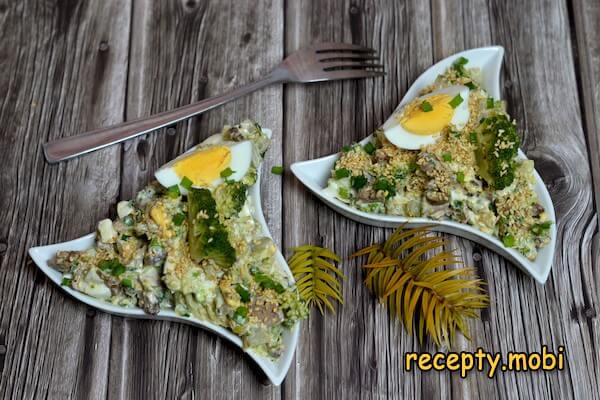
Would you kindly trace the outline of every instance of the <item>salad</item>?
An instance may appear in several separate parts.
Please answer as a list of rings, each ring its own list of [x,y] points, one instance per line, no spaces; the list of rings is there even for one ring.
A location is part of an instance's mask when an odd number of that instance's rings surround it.
[[[415,99],[396,112],[392,125],[387,123],[375,132],[372,140],[364,145],[356,144],[345,146],[332,171],[325,190],[330,195],[363,212],[429,218],[436,220],[450,220],[470,225],[501,240],[506,247],[514,248],[532,261],[537,258],[538,250],[550,242],[550,228],[552,224],[534,189],[533,161],[517,158],[519,139],[515,123],[506,112],[504,102],[490,98],[479,82],[479,70],[467,68],[468,60],[461,56]]]
[[[191,317],[207,321],[229,329],[241,338],[245,347],[268,357],[277,358],[283,351],[282,334],[307,315],[307,307],[300,297],[293,281],[275,260],[277,250],[272,240],[263,235],[261,227],[253,216],[253,206],[247,190],[257,180],[257,169],[270,142],[257,123],[245,121],[235,126],[226,126],[220,134],[212,137],[196,148],[161,168],[156,174],[160,183],[171,182],[166,187],[154,181],[139,192],[134,200],[118,202],[116,220],[105,219],[99,222],[95,247],[85,251],[60,251],[56,255],[52,266],[63,273],[63,284],[93,297],[124,307],[139,307],[151,315],[169,309],[184,317]]]

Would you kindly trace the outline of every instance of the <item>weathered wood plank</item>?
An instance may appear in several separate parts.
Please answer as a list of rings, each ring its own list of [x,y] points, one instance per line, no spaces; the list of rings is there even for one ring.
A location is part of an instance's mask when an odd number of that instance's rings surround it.
[[[521,311],[510,319],[515,333],[513,337],[500,335],[506,329],[499,326],[493,336],[506,343],[501,347],[519,350],[534,351],[544,344],[554,347],[565,344],[570,362],[565,372],[546,375],[536,374],[529,377],[521,373],[506,383],[511,386],[517,384],[523,396],[528,390],[537,397],[582,398],[590,395],[589,388],[598,387],[600,383],[596,368],[589,368],[597,356],[599,347],[598,336],[589,326],[594,323],[588,313],[598,308],[599,295],[597,283],[594,279],[593,264],[589,257],[592,250],[591,233],[597,231],[597,218],[594,208],[591,176],[581,120],[576,78],[571,49],[573,43],[570,34],[567,2],[534,1],[525,3],[496,1],[490,4],[492,38],[505,46],[507,52],[505,67],[505,93],[511,114],[516,118],[525,133],[522,148],[535,161],[538,170],[547,184],[555,205],[558,232],[557,251],[551,275],[547,284],[542,287],[526,280],[507,278],[519,286],[507,285],[505,291],[511,290],[510,309]],[[497,323],[507,326],[506,320]]]
[[[518,3],[466,1],[459,6],[441,1],[434,8],[434,40],[437,60],[457,51],[486,44],[502,44],[506,49],[505,89],[509,110],[524,131],[524,150],[536,161],[536,165],[551,190],[558,214],[559,224],[567,232],[558,247],[570,242],[575,253],[585,254],[580,258],[571,258],[563,253],[557,256],[550,282],[543,288],[522,275],[503,259],[484,249],[476,249],[469,241],[459,241],[463,254],[484,254],[478,268],[487,279],[493,300],[489,311],[484,314],[484,324],[473,324],[475,340],[472,345],[503,353],[513,350],[537,352],[544,343],[555,349],[568,342],[573,362],[568,372],[552,374],[552,379],[543,374],[505,374],[505,384],[500,385],[480,374],[473,374],[465,380],[453,378],[453,393],[471,393],[474,398],[505,397],[545,398],[552,395],[564,398],[581,397],[588,386],[598,384],[597,375],[589,373],[579,361],[584,344],[597,343],[597,338],[590,337],[586,324],[579,324],[578,311],[583,301],[580,290],[587,285],[596,286],[587,280],[592,277],[593,266],[586,255],[591,251],[591,243],[585,226],[569,226],[568,221],[582,218],[595,224],[591,201],[591,180],[586,165],[586,150],[581,139],[580,115],[577,106],[576,85],[570,49],[567,9],[562,2]],[[575,265],[583,272],[573,285],[568,269]],[[566,148],[560,138],[566,135],[574,138],[575,148]],[[549,76],[544,76],[544,65],[561,65]],[[579,174],[568,188],[556,185],[563,178],[570,179]],[[563,325],[574,322],[575,330],[564,330]],[[562,318],[547,318],[559,309]],[[557,101],[570,107],[557,107]],[[564,287],[557,296],[556,287]],[[569,315],[574,308],[576,318]]]
[[[264,398],[598,398],[600,333],[598,326],[598,260],[597,209],[600,190],[599,106],[600,102],[600,54],[596,24],[600,11],[595,1],[531,1],[396,2],[388,1],[285,2],[264,0],[255,5],[231,1],[137,1],[113,0],[106,2],[56,1],[22,1],[0,6],[0,152],[4,168],[0,169],[0,354],[0,396],[4,398],[174,398]],[[93,230],[96,221],[111,214],[116,199],[130,197],[151,179],[154,169],[227,123],[250,117],[275,130],[275,140],[264,170],[284,159],[286,164],[335,152],[343,144],[362,139],[385,119],[415,77],[433,62],[458,50],[494,43],[506,47],[505,97],[524,134],[524,148],[546,180],[556,205],[560,242],[551,278],[546,286],[539,286],[493,253],[460,239],[452,240],[469,262],[474,262],[488,282],[493,303],[480,322],[471,323],[473,342],[458,341],[456,350],[538,351],[542,344],[567,346],[568,370],[550,373],[502,373],[493,380],[472,372],[465,381],[450,373],[404,373],[403,353],[416,350],[436,351],[431,345],[420,347],[366,291],[356,262],[344,262],[346,304],[336,316],[314,313],[304,325],[296,361],[282,389],[263,386],[250,361],[230,345],[199,329],[162,322],[133,321],[95,312],[68,298],[45,279],[25,257],[28,246],[74,238]],[[271,88],[160,133],[53,167],[44,163],[39,144],[45,140],[163,110],[224,91],[263,74],[287,52],[320,40],[356,42],[380,48],[389,74],[382,80]],[[344,259],[358,247],[382,238],[388,231],[359,225],[334,213],[311,195],[288,173],[284,178],[284,197],[280,177],[266,173],[263,185],[264,204],[274,238],[286,248],[311,242],[335,249]]]
[[[418,348],[397,326],[384,319],[363,319],[360,334],[375,338],[353,337],[357,330],[347,316],[311,322],[301,344],[300,370],[295,371],[296,384],[289,383],[285,393],[302,398],[319,393],[330,395],[334,387],[346,388],[357,397],[372,397],[374,393],[392,395],[411,387],[416,379],[417,394],[427,398],[451,395],[456,398],[523,397],[545,398],[551,395],[569,398],[580,397],[599,384],[597,375],[587,367],[597,358],[596,352],[585,354],[585,348],[597,349],[597,333],[587,325],[598,323],[585,315],[593,315],[598,300],[591,261],[591,237],[597,226],[592,206],[591,181],[577,103],[575,78],[565,3],[557,2],[533,4],[495,2],[467,1],[459,4],[452,2],[432,2],[433,57],[437,60],[462,49],[489,44],[493,40],[507,48],[507,96],[510,110],[526,131],[524,148],[535,161],[551,190],[557,209],[562,243],[572,243],[559,249],[551,280],[545,287],[539,286],[499,257],[464,240],[455,240],[468,262],[475,260],[490,285],[492,305],[483,315],[483,322],[472,323],[474,342],[458,342],[457,349],[474,350],[479,346],[491,351],[539,351],[543,343],[555,349],[566,343],[571,363],[567,371],[548,374],[504,374],[491,381],[482,374],[473,374],[464,380],[449,374],[427,374],[415,376],[402,372],[401,356],[394,355],[384,368],[389,380],[384,389],[371,378],[372,392],[365,393],[362,366],[368,365],[380,372],[377,355],[391,353],[403,348]],[[286,141],[285,164],[301,158],[311,158],[337,151],[339,144],[362,138],[369,130],[361,132],[356,115],[344,108],[343,84],[336,88],[339,92],[317,96],[302,88],[286,93],[287,109],[297,110],[305,103],[302,115],[318,115],[314,123],[287,115],[285,125],[304,126],[303,132],[319,132],[318,137],[331,134],[332,140],[324,144],[313,138],[292,139],[293,146]],[[284,197],[286,217],[318,221],[319,233],[310,233],[299,227],[285,233],[285,242],[302,240],[328,244],[343,254],[363,243],[351,243],[347,251],[339,239],[379,235],[377,231],[340,220],[292,182],[293,193],[286,190]],[[292,33],[288,40],[287,50],[293,50],[299,40],[348,38],[345,34],[352,23],[345,15],[352,6],[341,2],[327,10],[312,11],[309,6],[295,3],[288,7],[286,20]],[[391,15],[390,8],[379,3],[374,18],[382,33],[396,37],[400,34],[384,25],[385,16]],[[342,313],[352,307],[360,309],[360,302],[373,302],[364,294],[358,302],[346,293],[347,304]],[[345,290],[360,291],[360,281],[351,275]],[[336,371],[322,380],[304,376],[318,371]],[[320,113],[344,115],[342,127],[338,127],[334,117],[319,117]],[[574,146],[565,147],[560,138],[566,132],[573,138]],[[381,326],[389,327],[389,335],[399,339],[394,342],[381,333]],[[557,98],[569,105],[558,110],[551,100]],[[369,18],[361,18],[358,27],[369,30]],[[561,65],[545,75],[543,65]],[[344,15],[343,25],[337,17],[334,29],[331,15]],[[326,355],[311,359],[311,355],[325,349]],[[391,99],[375,97],[378,103],[389,104]],[[389,109],[393,108],[402,92],[398,91]],[[348,344],[340,340],[340,335],[353,338]],[[361,112],[365,107],[358,100],[356,109]],[[400,388],[395,383],[398,376],[405,386]],[[354,11],[370,7],[354,4]],[[380,111],[366,106],[377,117]],[[356,91],[363,96],[374,91]],[[399,87],[386,81],[386,87]],[[340,344],[331,339],[336,334]]]
[[[215,95],[258,78],[279,62],[283,51],[283,8],[280,1],[261,1],[254,4],[231,1],[201,1],[189,0],[168,2],[140,1],[134,3],[132,36],[127,101],[127,119],[133,119]],[[120,319],[113,324],[111,348],[110,398],[228,398],[242,396],[252,398],[276,398],[280,396],[279,388],[261,385],[263,378],[248,358],[228,343],[200,329],[173,323],[124,320]],[[125,144],[122,156],[123,170],[120,197],[129,198],[150,181],[156,168],[211,134],[219,132],[223,125],[236,123],[246,118],[254,119],[274,130],[274,141],[262,171],[269,171],[272,164],[281,164],[282,87],[271,87],[194,119]],[[264,206],[272,233],[279,243],[281,235],[281,179],[266,172],[263,182]]]
[[[342,41],[368,45],[380,50],[388,75],[383,79],[304,86],[292,86],[286,89],[286,102],[284,156],[285,164],[338,152],[340,147],[362,139],[383,122],[396,106],[407,87],[432,61],[430,14],[429,3],[418,1],[398,2],[344,1],[320,3],[305,1],[286,2],[286,51],[291,52],[311,42],[328,41]],[[314,310],[309,321],[304,323],[296,358],[296,368],[291,370],[285,383],[285,397],[298,399],[319,398],[441,398],[447,390],[447,380],[442,377],[437,385],[423,387],[421,374],[403,373],[403,353],[419,347],[415,339],[404,334],[400,325],[389,320],[387,313],[368,292],[362,283],[362,273],[353,261],[343,263],[342,267],[348,278],[344,283],[345,304],[336,315],[321,316]],[[307,192],[297,180],[289,175],[284,184],[284,221],[292,222],[284,225],[284,244],[286,248],[307,243],[322,245],[334,249],[344,260],[360,246],[382,239],[384,230],[358,224],[337,214]]]
[[[45,163],[40,144],[48,139],[74,134],[99,125],[122,121],[125,102],[125,75],[128,53],[130,1],[99,2],[15,1],[0,6],[0,94],[0,156],[2,160],[0,210],[0,270],[0,338],[7,351],[0,369],[0,398],[30,398],[105,397],[111,320],[109,316],[86,312],[86,307],[67,297],[41,274],[25,254],[30,246],[72,239],[92,231],[97,220],[106,216],[118,190],[120,164],[118,147],[107,149],[84,158],[53,166]]]

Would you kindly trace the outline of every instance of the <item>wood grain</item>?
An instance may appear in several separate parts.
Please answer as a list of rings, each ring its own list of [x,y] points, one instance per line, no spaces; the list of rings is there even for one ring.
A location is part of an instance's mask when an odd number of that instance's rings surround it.
[[[132,43],[128,77],[127,118],[132,119],[166,110],[224,92],[267,73],[283,57],[282,8],[278,1],[261,1],[254,4],[231,1],[171,1],[167,2],[137,1],[134,5],[132,20]],[[279,398],[279,388],[259,384],[264,379],[248,357],[231,345],[209,333],[195,328],[174,323],[126,320],[114,324],[111,334],[111,365],[118,366],[110,371],[111,398],[150,397],[157,395],[163,398],[229,398],[244,394],[251,398]],[[125,144],[122,153],[123,175],[120,192],[121,198],[129,198],[150,181],[156,168],[210,135],[219,132],[224,124],[234,124],[246,118],[254,119],[274,130],[274,140],[264,167],[281,163],[282,90],[281,86],[269,88],[234,102],[200,117],[157,132]],[[279,243],[281,233],[281,179],[265,173],[263,184],[265,209],[271,230]],[[145,365],[143,373],[138,370],[140,365]]]
[[[250,2],[207,0],[12,1],[0,2],[0,183],[0,341],[0,397],[8,399],[34,398],[184,398],[359,399],[384,398],[459,399],[524,398],[599,399],[600,371],[598,206],[600,201],[600,34],[596,26],[600,11],[596,0],[477,0],[447,1],[338,0],[325,2],[268,0]],[[468,263],[474,264],[488,283],[492,304],[470,327],[474,341],[458,340],[453,350],[538,351],[544,343],[554,350],[566,345],[567,369],[550,373],[500,373],[494,380],[474,371],[465,380],[450,372],[404,372],[404,352],[437,350],[430,344],[420,346],[364,288],[357,261],[343,262],[345,303],[336,314],[322,317],[316,312],[303,324],[296,360],[281,388],[269,386],[244,353],[203,330],[166,322],[137,321],[97,313],[67,297],[40,274],[25,253],[30,246],[72,239],[93,230],[96,220],[113,215],[116,200],[131,197],[152,179],[154,169],[227,124],[251,118],[274,130],[274,139],[264,167],[263,204],[273,236],[283,249],[306,243],[328,246],[345,259],[357,248],[385,237],[390,231],[358,224],[338,215],[312,196],[287,170],[283,178],[268,173],[271,166],[318,157],[338,151],[341,146],[362,139],[387,118],[413,80],[432,63],[462,49],[497,43],[505,47],[504,94],[510,113],[517,119],[526,151],[547,184],[556,207],[559,242],[552,273],[545,287],[537,284],[499,256],[468,241],[449,237]],[[51,166],[44,162],[40,144],[46,140],[157,112],[223,92],[267,73],[285,54],[318,41],[353,42],[378,48],[388,73],[384,79],[272,87],[191,120],[75,160]]]
[[[286,3],[286,51],[291,52],[308,42],[329,41],[346,41],[370,46],[380,50],[383,63],[388,66],[386,79],[330,83],[325,85],[289,87],[286,94],[284,157],[286,166],[295,161],[323,156],[336,152],[344,145],[361,140],[384,121],[396,106],[410,83],[432,62],[431,29],[429,23],[431,17],[429,4],[421,1],[397,2],[327,2],[327,8],[306,0]],[[289,372],[285,385],[286,398],[302,399],[315,398],[403,398],[444,396],[447,392],[446,379],[435,376],[438,381],[435,385],[423,388],[421,374],[403,373],[403,353],[419,347],[415,339],[405,335],[397,321],[390,321],[385,310],[368,292],[362,283],[362,274],[356,262],[343,262],[342,268],[348,277],[343,286],[345,305],[334,315],[323,317],[315,310],[303,328],[297,352],[297,367]],[[310,194],[293,177],[284,182],[284,221],[308,221],[304,224],[284,224],[284,247],[310,243],[325,246],[332,249],[345,259],[358,248],[382,239],[389,231],[358,224],[337,214]]]
[[[0,110],[2,172],[0,178],[3,189],[0,201],[0,241],[5,249],[0,255],[0,337],[6,349],[6,356],[0,368],[0,397],[7,399],[87,397],[104,399],[108,386],[107,369],[111,319],[108,315],[98,314],[65,296],[36,269],[25,253],[30,246],[74,239],[94,229],[94,221],[107,215],[108,209],[117,197],[120,178],[119,147],[110,148],[73,162],[52,166],[45,163],[40,144],[47,139],[74,134],[101,124],[122,121],[125,104],[125,71],[127,65],[130,9],[128,1],[94,2],[16,1],[3,5],[0,18],[1,48],[0,91],[3,95]]]

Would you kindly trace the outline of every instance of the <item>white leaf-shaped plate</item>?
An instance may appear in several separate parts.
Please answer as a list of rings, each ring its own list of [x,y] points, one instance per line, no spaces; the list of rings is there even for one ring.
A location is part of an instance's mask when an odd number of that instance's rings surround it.
[[[547,279],[553,262],[556,239],[556,224],[552,224],[550,235],[550,243],[540,250],[535,261],[531,261],[515,250],[505,247],[499,239],[491,235],[486,234],[471,226],[451,221],[441,221],[424,218],[414,218],[362,212],[353,208],[324,191],[335,163],[339,157],[339,153],[317,159],[295,163],[290,167],[297,178],[329,206],[343,215],[358,222],[379,227],[396,227],[405,223],[410,227],[435,224],[434,230],[460,236],[478,243],[504,256],[543,285]],[[425,71],[413,84],[404,96],[397,109],[398,110],[419,95],[422,89],[429,85],[459,57],[463,56],[469,60],[467,68],[480,68],[482,73],[482,87],[492,96],[497,99],[501,98],[500,81],[500,73],[503,61],[504,49],[499,46],[492,46],[463,51],[440,61]],[[555,215],[552,201],[544,183],[538,173],[534,171],[535,179],[535,190],[551,221],[555,221]],[[519,149],[518,158],[526,159],[525,154]],[[361,141],[362,145],[371,140],[370,136]]]
[[[203,320],[179,316],[173,310],[162,310],[155,316],[147,314],[140,308],[129,308],[118,306],[102,301],[70,288],[61,285],[62,274],[48,265],[50,261],[55,255],[57,251],[66,250],[85,250],[93,247],[96,234],[92,233],[75,240],[47,246],[29,248],[29,254],[38,267],[56,284],[76,299],[91,306],[111,314],[133,318],[166,320],[184,323],[200,327],[212,332],[228,340],[246,352],[257,364],[274,385],[279,385],[285,377],[292,361],[299,335],[299,322],[290,329],[286,329],[283,336],[284,350],[279,359],[273,360],[255,353],[251,350],[245,350],[239,337],[227,329]],[[249,195],[252,201],[253,209],[253,215],[261,226],[263,235],[271,237],[270,233],[262,212],[260,193],[260,178],[261,174],[259,169],[257,182],[249,190]],[[276,260],[293,282],[294,278],[282,254],[277,250]],[[263,128],[264,133],[271,137],[271,131]]]

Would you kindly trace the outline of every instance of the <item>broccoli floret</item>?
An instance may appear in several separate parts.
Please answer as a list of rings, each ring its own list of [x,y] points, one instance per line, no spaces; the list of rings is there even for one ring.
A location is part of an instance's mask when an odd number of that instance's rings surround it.
[[[214,197],[216,204],[218,214],[226,218],[229,218],[234,215],[237,215],[245,204],[247,196],[247,186],[241,182],[225,182],[217,187],[214,192]]]
[[[511,184],[515,177],[515,172],[516,166],[515,157],[517,154],[519,143],[519,138],[517,134],[515,125],[511,122],[505,114],[498,114],[484,118],[478,130],[478,141],[477,158],[479,169],[479,175],[487,181],[494,189],[499,190],[503,189]]]
[[[188,235],[190,255],[193,260],[198,263],[205,259],[209,258],[222,268],[229,268],[236,261],[236,256],[235,249],[230,245],[228,234],[225,228],[220,222],[218,216],[216,203],[209,190],[192,188],[188,193],[188,222],[190,227]]]
[[[224,228],[215,230],[211,235],[210,238],[204,246],[203,251],[205,257],[213,260],[218,265],[223,268],[229,268],[235,262],[236,258],[235,249],[230,245],[228,234],[226,230]]]

